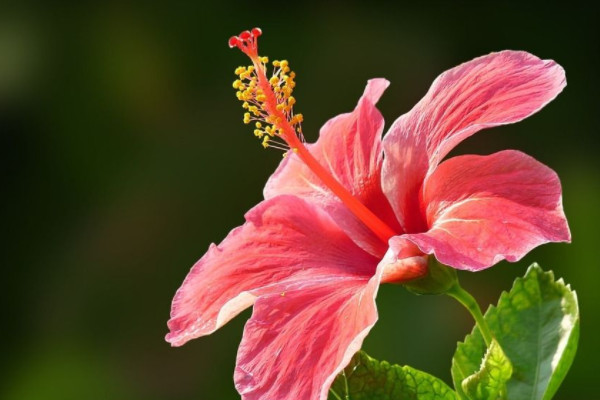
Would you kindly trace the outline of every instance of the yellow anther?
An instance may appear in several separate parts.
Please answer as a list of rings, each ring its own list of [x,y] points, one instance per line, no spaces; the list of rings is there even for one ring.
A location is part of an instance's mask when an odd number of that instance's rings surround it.
[[[269,143],[270,137],[268,136],[264,136],[262,143],[262,145],[265,149],[269,147]]]
[[[290,120],[290,124],[294,125],[302,122],[303,120],[303,115],[301,114],[297,114]]]
[[[286,131],[282,129],[282,122],[287,121],[292,127],[293,132],[302,137],[300,122],[304,119],[301,114],[294,114],[293,109],[296,99],[291,95],[296,84],[294,80],[296,74],[290,69],[288,60],[272,60],[273,74],[270,78],[265,75],[267,69],[268,57],[257,57],[254,61],[258,67],[252,65],[245,67],[240,66],[234,70],[238,78],[231,84],[236,91],[236,97],[243,102],[242,106],[244,110],[243,120],[245,124],[254,123],[253,135],[261,140],[263,148],[271,147],[280,148],[286,145],[278,142],[271,145],[270,139],[276,137],[285,139]],[[263,79],[268,79],[269,85],[263,86]]]

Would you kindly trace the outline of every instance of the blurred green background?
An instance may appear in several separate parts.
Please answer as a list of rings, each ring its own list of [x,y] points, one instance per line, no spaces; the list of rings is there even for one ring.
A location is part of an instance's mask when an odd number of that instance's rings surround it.
[[[178,2],[136,6],[110,1],[91,5],[3,5],[0,20],[0,84],[3,246],[0,398],[10,400],[43,399],[238,399],[232,381],[235,356],[248,311],[213,335],[173,349],[164,340],[171,299],[189,269],[213,241],[218,243],[229,230],[243,222],[243,213],[260,200],[264,183],[282,157],[280,151],[263,149],[242,120],[242,110],[231,87],[234,67],[248,63],[241,53],[227,48],[227,38],[255,25],[262,27],[261,54],[288,60],[297,73],[296,110],[305,115],[304,131],[309,141],[315,141],[319,127],[329,118],[353,108],[368,78],[385,77],[393,83],[379,104],[388,124],[417,103],[439,72],[493,50],[520,49],[557,61],[567,70],[568,88],[538,114],[518,124],[482,132],[459,146],[455,153],[489,153],[510,147],[524,151],[555,169],[562,179],[564,204],[573,234],[573,243],[544,245],[516,264],[503,263],[478,274],[460,273],[464,285],[487,307],[535,260],[572,284],[580,297],[582,333],[578,355],[557,399],[597,399],[600,314],[600,273],[597,253],[600,190],[598,152],[599,70],[598,11],[574,5],[447,2],[424,5],[392,3],[329,2],[306,4],[249,2],[212,4]],[[474,324],[464,309],[448,297],[415,297],[400,287],[385,285],[379,293],[380,320],[363,345],[371,355],[426,370],[450,382],[449,367],[455,345]]]

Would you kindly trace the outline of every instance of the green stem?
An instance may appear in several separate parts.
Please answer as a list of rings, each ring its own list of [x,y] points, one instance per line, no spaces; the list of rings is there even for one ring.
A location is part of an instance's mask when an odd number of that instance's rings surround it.
[[[450,288],[446,293],[448,295],[454,298],[458,301],[470,312],[483,336],[485,342],[488,347],[490,346],[493,338],[490,330],[478,304],[474,297],[460,286],[458,282]]]

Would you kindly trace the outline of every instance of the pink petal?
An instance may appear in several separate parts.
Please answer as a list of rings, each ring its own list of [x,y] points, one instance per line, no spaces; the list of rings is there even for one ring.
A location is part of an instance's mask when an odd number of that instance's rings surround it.
[[[380,113],[374,106],[390,82],[383,79],[374,79],[369,81],[364,93],[353,112],[340,115],[330,120],[322,127],[319,138],[316,143],[307,145],[308,149],[323,166],[348,190],[379,217],[390,224],[392,229],[399,229],[394,214],[381,190],[380,182],[382,157],[381,138],[384,122]],[[291,153],[281,163],[279,167],[269,180],[264,191],[265,198],[269,198],[282,194],[293,194],[325,208],[348,234],[361,246],[372,254],[382,257],[388,247],[346,208],[336,195],[329,190],[295,154]]]
[[[317,280],[368,279],[374,275],[378,260],[361,249],[340,229],[327,213],[294,196],[280,196],[261,203],[247,213],[245,224],[231,231],[219,246],[212,245],[207,253],[194,265],[174,298],[169,323],[170,332],[165,339],[177,347],[191,339],[212,333],[254,302],[257,296],[270,293],[278,293],[286,287],[299,282],[303,284]]]
[[[238,354],[234,380],[243,400],[267,399],[272,400],[326,400],[329,388],[337,374],[347,365],[351,358],[360,348],[363,340],[377,320],[375,297],[378,289],[381,273],[380,267],[378,273],[370,279],[351,279],[331,281],[324,281],[317,285],[306,287],[299,285],[279,294],[264,296],[257,300],[252,317],[246,325]]]
[[[557,96],[566,84],[564,70],[553,61],[540,59],[526,52],[504,51],[477,58],[443,73],[435,80],[427,94],[412,110],[395,121],[383,141],[384,151],[386,156],[383,168],[383,188],[406,232],[419,232],[426,228],[418,197],[421,186],[426,175],[432,172],[445,155],[459,143],[479,130],[490,127],[517,122],[536,112]]]
[[[410,234],[391,239],[396,241],[411,240],[425,253],[434,255],[441,263],[461,269],[478,270],[489,267],[503,259],[516,262],[532,249],[546,242],[570,242],[570,233],[562,207],[560,182],[554,171],[524,153],[508,150],[485,156],[470,155],[451,158],[441,164],[429,178],[424,189],[423,201],[427,206],[426,212],[429,231],[421,234]]]

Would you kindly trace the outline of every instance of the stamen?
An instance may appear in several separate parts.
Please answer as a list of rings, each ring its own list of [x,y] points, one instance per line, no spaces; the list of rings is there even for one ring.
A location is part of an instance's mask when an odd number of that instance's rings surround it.
[[[237,98],[243,102],[242,106],[245,111],[243,121],[247,124],[254,121],[254,135],[260,140],[263,147],[294,151],[300,158],[349,209],[357,217],[385,243],[396,233],[344,187],[323,167],[305,147],[301,124],[304,116],[293,111],[296,100],[292,95],[295,84],[295,73],[290,69],[288,60],[276,60],[272,62],[273,69],[271,77],[267,78],[268,57],[259,57],[258,53],[257,38],[263,33],[258,27],[229,39],[229,47],[237,47],[251,59],[253,64],[249,66],[236,68],[235,73],[238,77],[233,84]]]
[[[272,62],[274,69],[270,78],[266,80],[268,57],[258,57],[256,39],[251,32],[247,31],[229,40],[236,47],[241,48],[247,54],[252,54],[253,65],[246,67],[236,67],[235,73],[239,77],[233,83],[233,88],[237,90],[236,97],[243,102],[242,107],[246,110],[243,121],[247,124],[256,121],[254,135],[261,140],[263,148],[272,147],[272,138],[282,135],[281,129],[278,124],[278,120],[286,120],[293,128],[297,137],[304,143],[304,137],[301,126],[303,115],[294,112],[293,107],[297,100],[292,95],[295,84],[295,73],[290,70],[289,62],[285,60],[280,61],[276,60]]]

